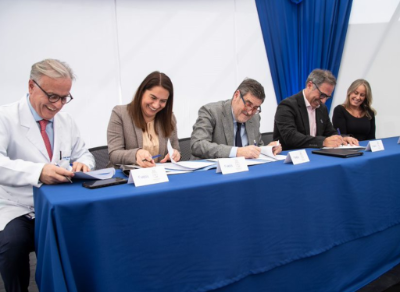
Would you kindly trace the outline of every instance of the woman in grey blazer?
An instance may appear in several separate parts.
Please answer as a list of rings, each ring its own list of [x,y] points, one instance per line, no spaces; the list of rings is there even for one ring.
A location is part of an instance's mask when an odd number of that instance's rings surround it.
[[[173,104],[173,86],[169,77],[163,73],[156,71],[148,75],[139,86],[133,99],[129,104],[115,106],[112,111],[108,127],[107,134],[108,148],[110,160],[110,166],[121,164],[127,165],[136,164],[142,167],[150,167],[155,166],[155,162],[165,162],[170,160],[167,147],[167,142],[169,138],[174,151],[172,157],[175,161],[179,161],[181,157],[177,135],[176,119],[172,112]],[[152,158],[159,154],[161,158]]]

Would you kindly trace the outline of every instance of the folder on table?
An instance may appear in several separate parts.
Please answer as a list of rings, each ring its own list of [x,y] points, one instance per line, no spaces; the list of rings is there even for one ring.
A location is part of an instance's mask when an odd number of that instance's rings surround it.
[[[312,153],[316,154],[332,156],[344,158],[359,156],[363,155],[363,152],[360,152],[356,150],[340,149],[321,149],[317,150],[313,150]]]

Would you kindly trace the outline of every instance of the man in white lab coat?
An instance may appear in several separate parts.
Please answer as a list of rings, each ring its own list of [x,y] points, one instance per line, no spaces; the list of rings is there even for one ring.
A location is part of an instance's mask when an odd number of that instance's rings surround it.
[[[33,186],[39,187],[43,184],[69,183],[75,171],[88,171],[95,166],[94,158],[86,148],[75,123],[69,115],[63,112],[59,112],[65,105],[73,99],[70,92],[74,76],[72,71],[66,63],[50,59],[33,64],[28,85],[29,93],[20,100],[12,104],[0,106],[0,271],[7,291],[28,291],[30,273],[29,260],[29,253],[34,250],[34,223]],[[71,171],[66,169],[72,163]]]

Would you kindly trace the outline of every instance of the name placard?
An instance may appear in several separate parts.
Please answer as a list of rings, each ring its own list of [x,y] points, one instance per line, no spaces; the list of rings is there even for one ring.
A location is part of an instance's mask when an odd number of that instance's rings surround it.
[[[245,157],[238,157],[234,158],[228,158],[218,159],[216,173],[228,174],[246,171],[248,171],[248,167],[245,161]]]
[[[143,168],[134,170],[131,170],[129,175],[128,184],[132,184],[133,182],[136,187],[154,184],[160,183],[167,182],[169,181],[165,170],[164,167],[160,166],[156,166],[156,167],[147,168]]]
[[[384,150],[384,148],[382,140],[376,140],[374,141],[369,141],[368,145],[367,146],[366,151],[377,152],[375,151],[380,151]]]
[[[295,165],[308,162],[310,161],[308,156],[305,150],[303,148],[302,150],[292,151],[288,153],[284,162],[285,163],[291,163],[291,162]]]

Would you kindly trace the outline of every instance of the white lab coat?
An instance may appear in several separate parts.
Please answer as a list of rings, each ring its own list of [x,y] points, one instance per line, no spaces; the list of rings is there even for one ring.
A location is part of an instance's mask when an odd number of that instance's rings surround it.
[[[33,186],[40,187],[39,179],[42,169],[46,163],[50,163],[48,154],[38,126],[29,108],[26,96],[17,102],[8,105],[0,106],[0,231],[13,219],[33,211]],[[84,163],[92,170],[95,165],[94,157],[85,147],[84,142],[80,136],[79,131],[74,121],[67,113],[60,112],[55,115],[53,124],[54,132],[54,142],[52,163],[57,163],[60,159],[60,150],[63,157],[70,157],[70,163],[77,161]]]

